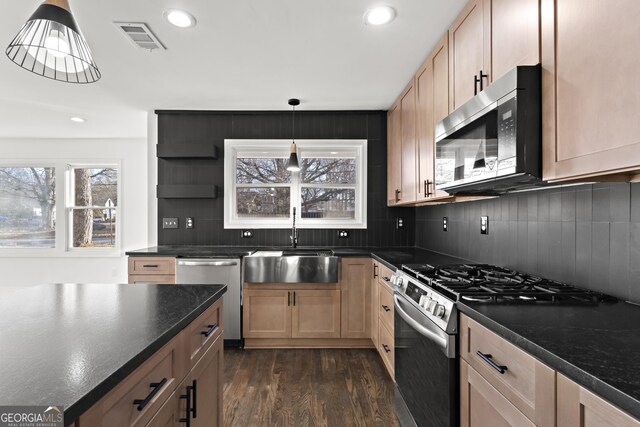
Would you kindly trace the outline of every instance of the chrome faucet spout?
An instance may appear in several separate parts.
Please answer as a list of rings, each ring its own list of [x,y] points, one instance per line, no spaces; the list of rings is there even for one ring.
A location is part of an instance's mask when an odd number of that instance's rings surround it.
[[[292,248],[296,248],[297,247],[298,239],[298,231],[297,233],[295,222],[296,224],[296,209],[297,208],[293,207],[293,218],[292,233],[290,237],[292,244]]]

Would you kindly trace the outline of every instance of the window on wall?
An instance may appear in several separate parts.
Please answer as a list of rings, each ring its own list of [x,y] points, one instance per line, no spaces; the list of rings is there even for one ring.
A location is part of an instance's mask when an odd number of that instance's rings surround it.
[[[293,173],[286,170],[291,140],[226,140],[225,146],[225,228],[287,228],[291,226],[293,207],[297,212],[297,225],[301,228],[320,228],[333,227],[366,228],[366,140],[304,140],[296,141],[301,168],[300,172]]]
[[[118,170],[116,166],[69,166],[68,207],[68,233],[67,244],[69,248],[114,248],[116,245],[118,217]]]
[[[56,242],[56,169],[52,167],[27,167],[18,166],[14,167],[0,167],[0,248],[55,248]]]
[[[69,251],[105,254],[105,250],[119,249],[119,172],[118,163],[108,164],[69,164],[60,161],[40,164],[24,165],[17,162],[0,165],[0,255],[22,256],[28,253],[59,256]]]

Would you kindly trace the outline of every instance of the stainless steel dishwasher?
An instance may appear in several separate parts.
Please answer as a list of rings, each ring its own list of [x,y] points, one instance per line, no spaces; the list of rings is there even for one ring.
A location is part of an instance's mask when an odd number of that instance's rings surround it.
[[[225,345],[237,346],[241,345],[241,262],[241,258],[223,259],[201,258],[179,258],[176,263],[176,284],[227,284],[227,291],[223,296],[224,334]]]

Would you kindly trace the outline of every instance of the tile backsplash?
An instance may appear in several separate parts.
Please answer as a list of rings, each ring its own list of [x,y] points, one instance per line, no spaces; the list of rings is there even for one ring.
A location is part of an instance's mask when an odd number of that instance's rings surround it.
[[[494,264],[520,270],[614,295],[622,299],[640,302],[640,183],[606,183],[567,186],[510,194],[496,198],[416,208],[416,246],[468,259],[477,262]],[[489,216],[489,235],[480,235],[480,216]],[[449,217],[449,232],[442,231],[442,217]]]

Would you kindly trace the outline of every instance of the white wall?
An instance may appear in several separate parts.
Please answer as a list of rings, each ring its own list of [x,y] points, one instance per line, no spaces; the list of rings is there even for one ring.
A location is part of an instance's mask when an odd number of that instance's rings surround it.
[[[74,140],[52,139],[0,139],[0,164],[5,160],[51,160],[72,162],[80,160],[97,162],[104,161],[121,161],[120,179],[121,197],[119,204],[121,223],[121,246],[119,255],[104,257],[84,257],[67,253],[54,256],[20,257],[0,255],[0,285],[26,285],[44,283],[79,282],[94,283],[127,283],[127,265],[125,251],[148,246],[149,214],[149,198],[155,199],[155,192],[150,193],[148,183],[148,139],[80,139]],[[60,189],[63,183],[57,183]]]

